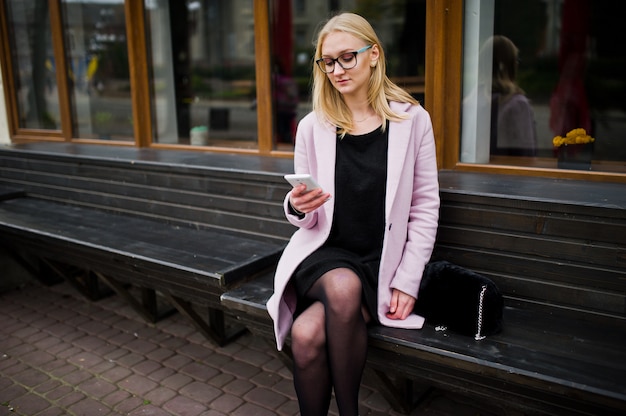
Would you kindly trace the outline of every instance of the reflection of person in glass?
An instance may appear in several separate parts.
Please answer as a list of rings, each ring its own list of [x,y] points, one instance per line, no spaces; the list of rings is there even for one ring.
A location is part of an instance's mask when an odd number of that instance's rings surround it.
[[[278,62],[275,66],[274,81],[274,94],[276,110],[276,123],[277,141],[280,143],[293,143],[293,139],[295,134],[295,122],[298,103],[298,87],[295,80],[291,77],[285,74]]]
[[[537,151],[537,138],[534,113],[529,101],[524,92],[516,83],[518,64],[518,49],[511,40],[504,36],[496,35],[488,40],[482,51],[493,50],[492,66],[491,109],[491,155],[535,156]]]

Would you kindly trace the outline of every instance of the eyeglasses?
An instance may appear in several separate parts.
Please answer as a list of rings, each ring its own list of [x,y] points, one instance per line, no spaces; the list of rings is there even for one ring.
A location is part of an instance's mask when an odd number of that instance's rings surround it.
[[[315,61],[322,72],[327,73],[325,74],[333,73],[335,68],[335,64],[338,63],[342,69],[346,70],[354,68],[357,64],[357,55],[371,48],[374,45],[370,45],[362,48],[356,51],[351,52],[347,52],[343,54],[337,58],[333,58],[323,57]]]

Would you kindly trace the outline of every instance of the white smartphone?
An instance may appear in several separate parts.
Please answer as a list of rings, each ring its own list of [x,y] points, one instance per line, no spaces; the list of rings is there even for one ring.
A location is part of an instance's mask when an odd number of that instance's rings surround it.
[[[306,187],[305,193],[315,189],[321,188],[319,184],[314,180],[310,174],[288,174],[283,177],[294,187],[298,186],[305,183]]]

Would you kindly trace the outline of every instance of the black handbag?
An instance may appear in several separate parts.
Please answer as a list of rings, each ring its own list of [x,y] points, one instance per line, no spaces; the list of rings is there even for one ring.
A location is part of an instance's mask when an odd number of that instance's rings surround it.
[[[425,318],[427,322],[437,326],[442,326],[452,331],[465,335],[475,336],[476,341],[502,331],[503,317],[503,298],[499,290],[493,281],[482,275],[446,261],[437,261],[427,264],[422,279],[414,311]]]

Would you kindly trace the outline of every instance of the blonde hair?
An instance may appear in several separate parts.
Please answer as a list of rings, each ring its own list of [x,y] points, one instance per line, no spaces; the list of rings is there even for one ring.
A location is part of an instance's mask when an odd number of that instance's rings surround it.
[[[399,114],[392,111],[389,105],[389,101],[406,102],[414,104],[419,104],[410,94],[392,82],[386,74],[386,66],[385,55],[380,41],[373,28],[368,21],[359,15],[351,13],[342,13],[328,20],[318,34],[314,60],[320,59],[321,55],[322,44],[327,36],[334,32],[344,32],[350,34],[363,41],[368,45],[377,45],[380,52],[376,67],[371,68],[368,90],[368,102],[379,116],[384,120],[398,121],[407,118],[407,114]],[[325,73],[314,63],[313,68],[313,90],[312,94],[313,110],[320,114],[330,123],[338,127],[342,137],[354,127],[351,112],[345,102],[341,93],[333,86]],[[383,122],[383,130],[387,123]]]

